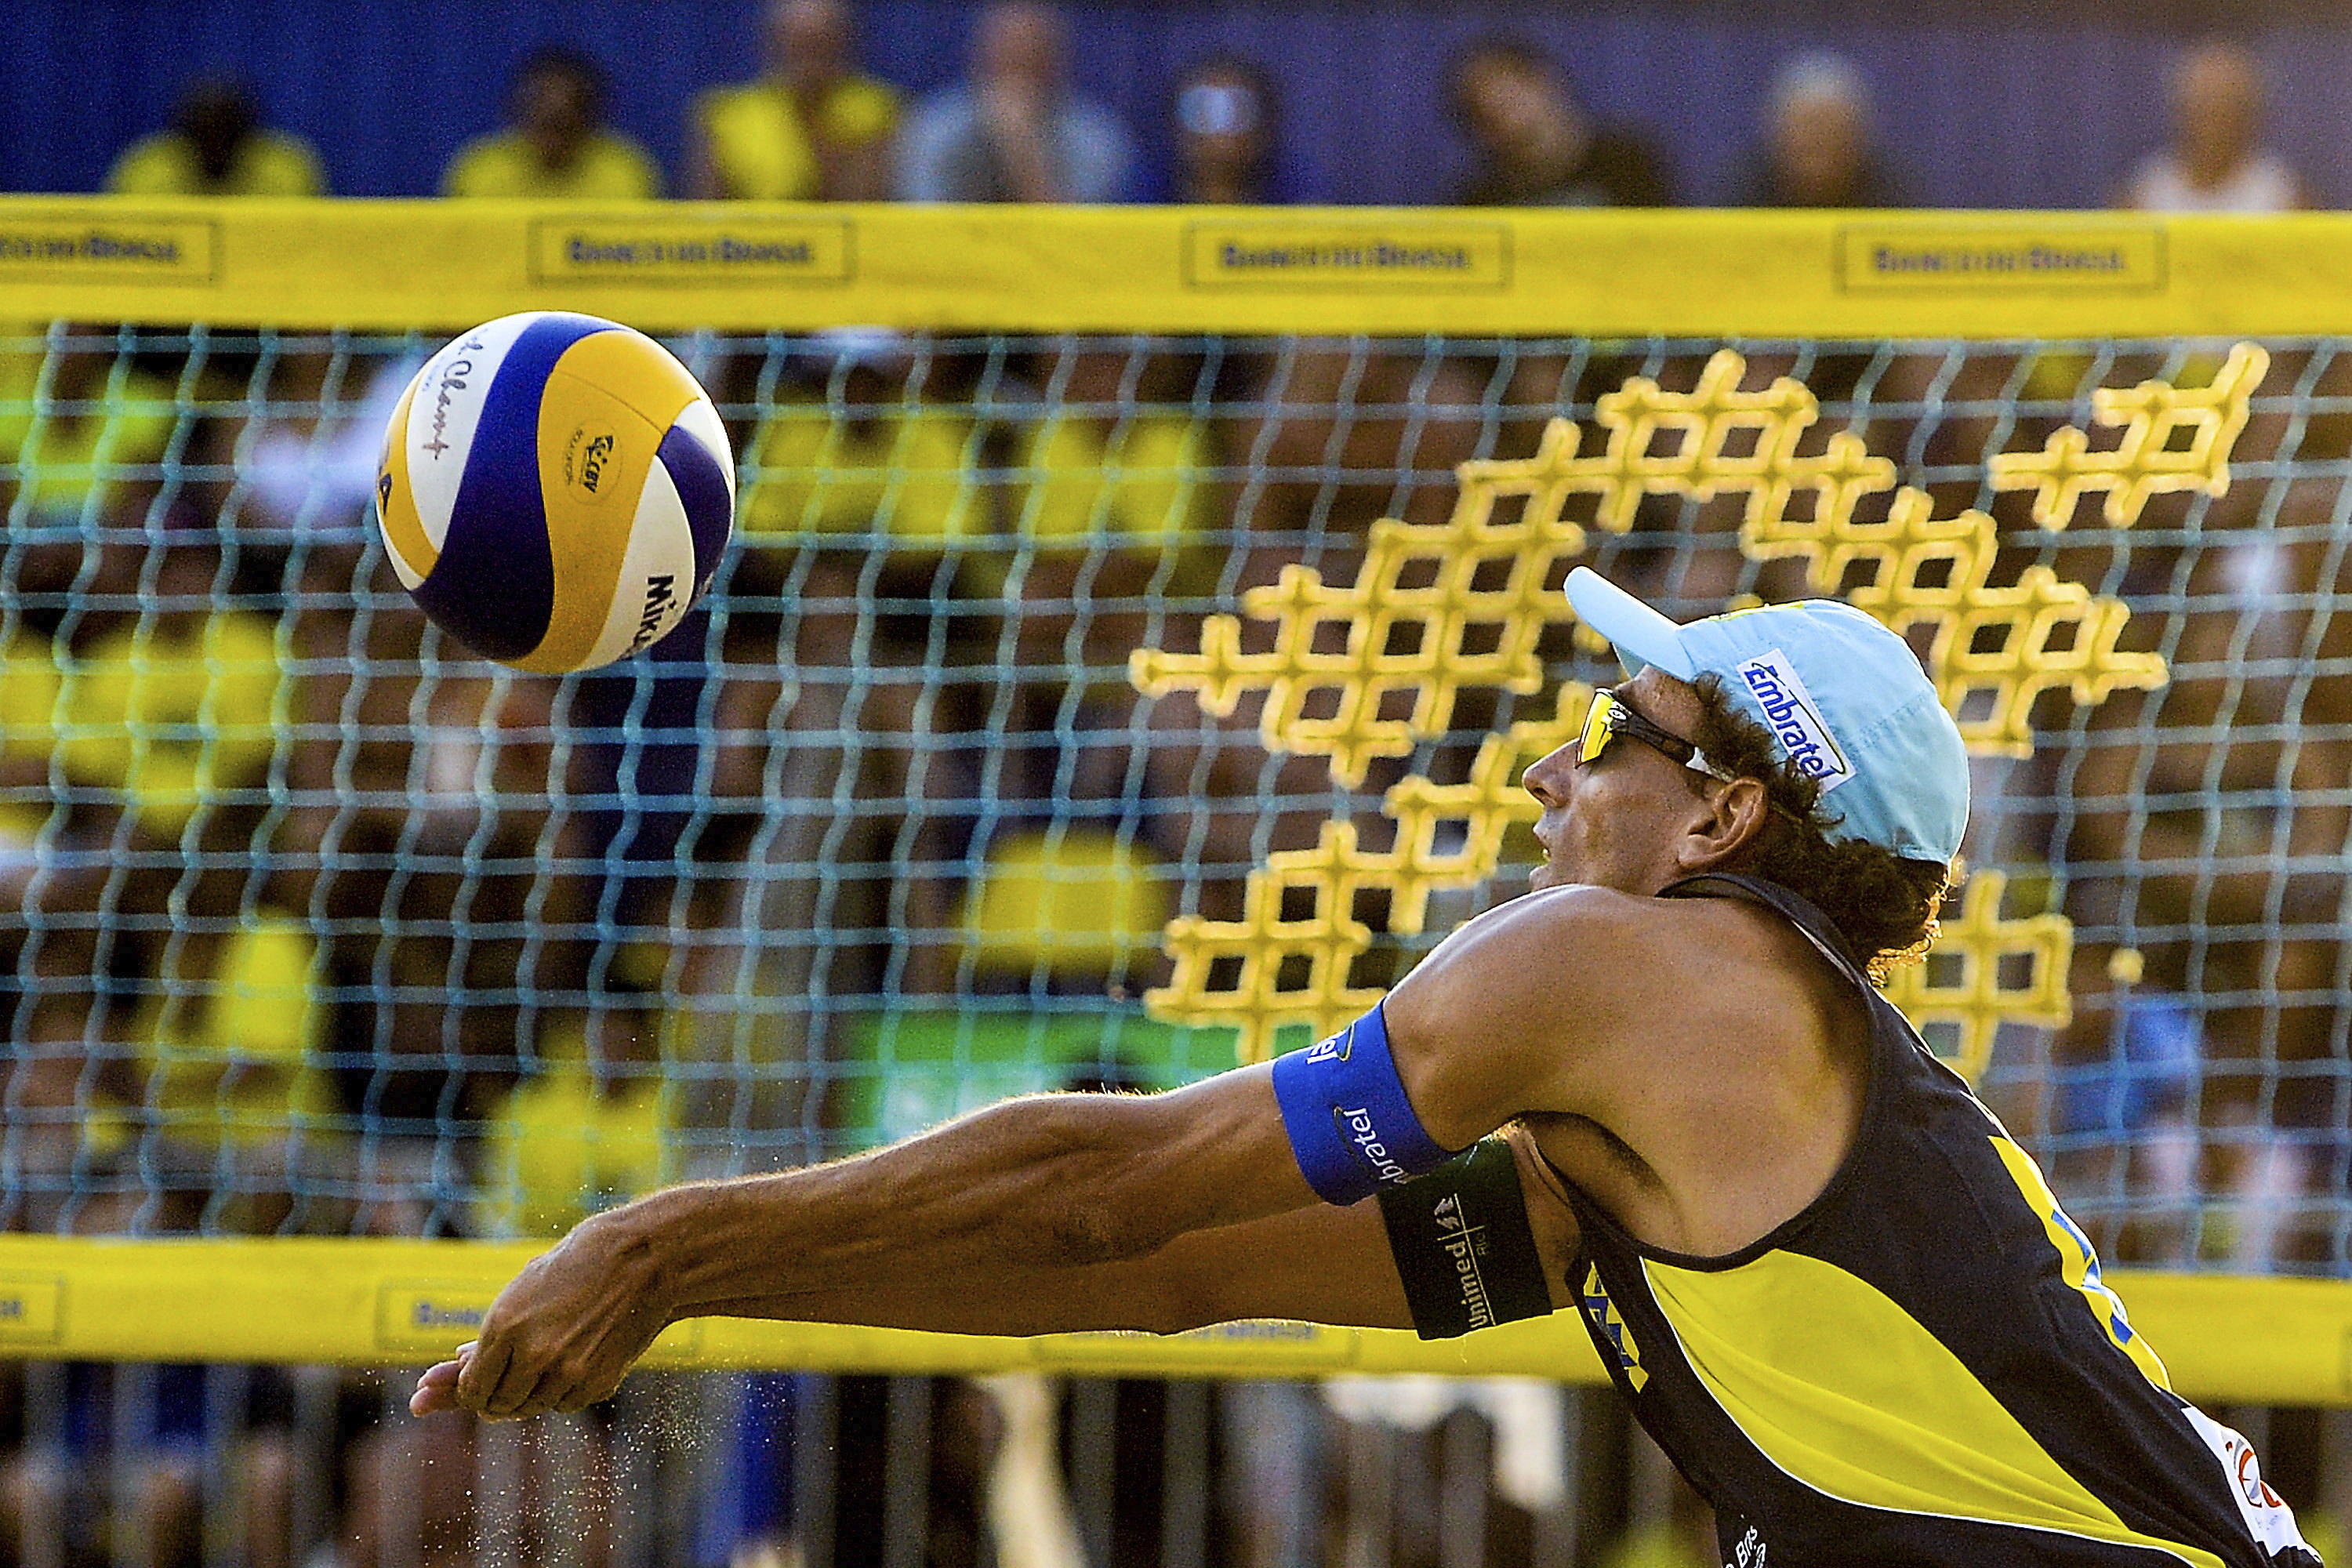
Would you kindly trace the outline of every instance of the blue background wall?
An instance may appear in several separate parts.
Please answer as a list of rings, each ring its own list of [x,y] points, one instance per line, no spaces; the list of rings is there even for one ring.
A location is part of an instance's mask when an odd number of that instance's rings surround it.
[[[2271,70],[2273,141],[2332,204],[2352,203],[2352,17],[2320,5],[2028,4],[2023,0],[1780,3],[1559,4],[1194,0],[1194,4],[1071,5],[1081,81],[1129,117],[1157,166],[1171,80],[1191,59],[1222,47],[1278,64],[1286,87],[1284,185],[1298,199],[1408,203],[1443,199],[1460,175],[1464,156],[1439,102],[1444,62],[1465,43],[1492,31],[1517,33],[1551,47],[1596,111],[1649,133],[1672,158],[1685,201],[1728,200],[1776,62],[1801,47],[1837,47],[1855,59],[1877,92],[1885,142],[1922,200],[1948,205],[2095,205],[2165,131],[2163,77],[2172,53],[2222,10]],[[695,90],[759,70],[758,0],[13,0],[0,26],[0,185],[21,190],[92,190],[122,144],[161,125],[184,82],[202,70],[236,69],[258,83],[271,118],[320,145],[338,195],[429,194],[456,146],[499,123],[509,67],[532,45],[556,39],[590,50],[614,70],[614,118],[677,172],[682,110]],[[864,56],[877,74],[920,90],[959,75],[975,5],[957,0],[873,0],[863,11]]]

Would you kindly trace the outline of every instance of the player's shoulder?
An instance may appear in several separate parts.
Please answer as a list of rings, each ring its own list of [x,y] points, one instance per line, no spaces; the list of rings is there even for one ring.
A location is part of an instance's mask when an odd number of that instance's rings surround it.
[[[1467,1005],[1483,997],[1496,1018],[1550,1018],[1577,1035],[1587,1051],[1604,1044],[1648,1038],[1660,1028],[1677,1028],[1696,1037],[1732,1024],[1748,1029],[1759,1015],[1806,1014],[1823,987],[1835,987],[1802,934],[1778,911],[1743,900],[1706,897],[1662,898],[1580,884],[1539,890],[1487,913],[1464,929],[1448,1000]]]
[[[1663,899],[1578,883],[1538,890],[1486,912],[1461,928],[1417,971],[1406,988],[1424,991],[1433,1004],[1472,1008],[1494,1017],[1586,1017],[1655,1008],[1662,999],[1717,986],[1743,968],[1770,966],[1785,957],[1769,912],[1721,900]]]
[[[1770,910],[1744,900],[1715,898],[1672,898],[1631,893],[1591,884],[1568,884],[1534,891],[1478,917],[1465,931],[1486,926],[1516,942],[1573,943],[1569,951],[1592,952],[1597,948],[1667,952],[1701,943],[1707,952],[1720,952],[1724,942],[1778,946],[1776,935],[1788,923]]]

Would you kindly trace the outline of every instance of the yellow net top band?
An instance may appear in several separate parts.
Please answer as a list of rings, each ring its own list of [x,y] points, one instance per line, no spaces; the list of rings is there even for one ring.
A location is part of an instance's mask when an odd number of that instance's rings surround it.
[[[367,328],[460,327],[513,310],[573,308],[652,329],[808,330],[844,324],[992,331],[1743,337],[2263,336],[2331,333],[2352,328],[2352,214],[2177,218],[2140,214],[1275,208],[1121,208],[86,198],[0,197],[0,317]]]

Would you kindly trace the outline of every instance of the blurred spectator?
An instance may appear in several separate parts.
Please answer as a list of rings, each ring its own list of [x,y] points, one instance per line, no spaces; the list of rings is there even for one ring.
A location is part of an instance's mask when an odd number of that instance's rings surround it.
[[[141,1133],[135,1152],[143,1181],[164,1189],[164,1213],[142,1212],[141,1224],[152,1229],[192,1226],[263,1235],[287,1229],[341,1231],[350,1218],[347,1205],[317,1202],[333,1184],[341,1108],[317,1055],[323,1044],[319,943],[287,896],[292,889],[255,853],[255,814],[233,811],[207,815],[179,874],[151,878],[119,916],[146,956],[126,1027],[144,1083],[127,1110],[88,1108],[85,1143],[102,1154],[109,1136]]]
[[[448,654],[410,605],[380,550],[314,548],[285,634],[303,670],[292,712],[300,739],[286,761],[289,848],[310,881],[304,904],[324,924],[332,1072],[345,1104],[362,1120],[359,1226],[381,1234],[448,1228],[459,1222],[449,1145],[470,1143],[516,1074],[519,1042],[531,1026],[526,1007],[580,980],[560,971],[571,945],[545,940],[571,931],[583,917],[577,869],[588,860],[573,775],[582,760],[557,727],[570,702],[551,686]]]
[[[119,156],[106,177],[105,189],[111,193],[147,195],[317,196],[326,194],[326,183],[318,154],[304,139],[263,126],[258,106],[246,86],[229,79],[213,79],[199,81],[186,91],[174,113],[173,128],[136,142]]]
[[[1272,77],[1255,64],[1232,57],[1216,57],[1193,67],[1181,80],[1174,97],[1175,165],[1171,196],[1177,203],[1237,205],[1267,203],[1283,199],[1275,193],[1274,163],[1278,109]]]
[[[770,74],[761,80],[711,90],[698,98],[692,111],[688,195],[696,199],[805,200],[879,200],[890,194],[890,145],[901,110],[897,90],[856,70],[852,19],[842,0],[772,0],[766,15]]]
[[[676,1179],[666,1136],[669,1092],[660,1061],[662,1011],[652,994],[610,983],[542,1010],[536,1056],[524,1080],[509,1092],[490,1132],[484,1178],[483,1231],[497,1237],[560,1237],[588,1215]]]
[[[1065,22],[1053,7],[1025,0],[1006,0],[982,13],[975,39],[971,83],[928,98],[912,114],[902,145],[898,194],[904,199],[927,202],[1114,202],[1131,199],[1135,157],[1129,133],[1108,108],[1067,90],[1067,38]]]
[[[20,625],[0,637],[0,907],[14,905],[37,867],[37,841],[55,815],[51,772],[58,721],[58,701],[63,681],[53,647],[46,637]]]
[[[2341,1157],[2345,1117],[2335,1090],[2345,1028],[2344,868],[2352,851],[2352,805],[2334,784],[2352,773],[2352,687],[2323,674],[2352,644],[2325,608],[2352,591],[2352,565],[2331,542],[2333,491],[2296,487],[2284,498],[2250,487],[2201,511],[2196,542],[2136,552],[2126,590],[2168,605],[2168,682],[2148,693],[2114,693],[2086,718],[2079,762],[2036,756],[2034,795],[2059,808],[2025,832],[2060,849],[2065,911],[2078,931],[2069,984],[2074,1018],[2056,1044],[2053,1177],[2074,1190],[2069,1210],[2118,1261],[2183,1266],[2220,1260],[2252,1271],[2338,1257],[2332,1220],[2307,1204],[2312,1188]]]
[[[548,45],[531,52],[517,69],[509,94],[510,130],[477,139],[460,149],[443,177],[443,195],[460,197],[646,199],[661,195],[660,171],[641,145],[604,127],[605,74],[594,60],[575,49]]]
[[[2310,195],[2301,176],[2261,145],[2265,91],[2262,68],[2247,48],[2216,42],[2189,51],[2176,67],[2170,83],[2176,141],[2141,163],[2116,198],[2118,206],[2165,212],[2274,212],[2310,206]]]
[[[372,512],[385,427],[422,359],[414,353],[376,357],[362,353],[297,350],[274,363],[267,375],[252,381],[241,426],[229,426],[225,458],[242,491],[222,510],[223,527],[237,526],[248,540],[306,538],[354,542],[373,528]]]
[[[605,1568],[614,1556],[615,1459],[604,1432],[590,1418],[579,1415],[511,1424],[482,1423],[465,1414],[411,1418],[404,1412],[367,1430],[346,1452],[341,1540],[312,1561],[340,1568],[469,1568],[488,1557],[529,1564],[569,1563],[580,1568]],[[479,1483],[485,1474],[501,1478],[494,1486]]]
[[[1801,55],[1782,65],[1773,81],[1764,144],[1738,200],[1742,205],[1811,208],[1889,207],[1908,205],[1907,195],[1887,171],[1875,148],[1869,95],[1861,76],[1845,58],[1825,51]]]
[[[138,615],[87,621],[91,635],[66,658],[59,710],[68,728],[59,750],[65,771],[76,783],[118,793],[142,836],[158,845],[175,845],[198,813],[260,783],[284,739],[280,689],[286,679],[271,622],[247,610],[220,607],[224,563],[218,542],[208,537],[174,537],[138,566],[133,576],[142,607]]]
[[[1478,166],[1455,196],[1458,205],[1663,205],[1670,199],[1668,184],[1653,150],[1634,137],[1597,125],[1578,102],[1564,74],[1549,58],[1526,43],[1500,38],[1478,45],[1456,60],[1446,88],[1454,120],[1475,148]]]
[[[819,333],[810,344],[832,369],[823,388],[780,386],[768,418],[748,444],[751,478],[738,511],[746,535],[887,535],[894,549],[935,547],[990,532],[992,523],[976,472],[976,427],[966,411],[920,396],[911,343],[894,331],[845,327]]]
[[[0,498],[10,501],[11,596],[26,619],[45,632],[58,628],[69,609],[68,589],[79,584],[81,595],[119,584],[124,557],[113,531],[139,525],[161,486],[161,464],[178,419],[173,387],[132,364],[111,329],[62,321],[0,324],[0,472],[14,469],[13,484],[0,479]]]

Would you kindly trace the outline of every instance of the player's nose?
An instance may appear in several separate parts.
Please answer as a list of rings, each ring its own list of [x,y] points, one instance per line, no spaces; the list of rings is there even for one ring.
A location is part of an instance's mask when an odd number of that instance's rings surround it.
[[[1572,771],[1572,746],[1563,745],[1528,766],[1522,776],[1521,784],[1545,809],[1557,809],[1566,804],[1567,781]]]

